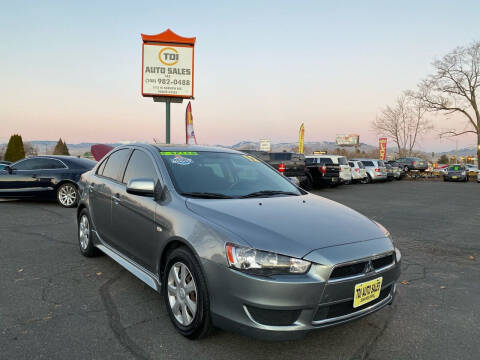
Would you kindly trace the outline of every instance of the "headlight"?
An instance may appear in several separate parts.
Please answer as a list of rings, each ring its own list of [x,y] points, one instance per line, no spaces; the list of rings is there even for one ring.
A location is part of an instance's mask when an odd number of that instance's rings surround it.
[[[309,270],[311,263],[307,261],[273,253],[235,245],[227,243],[226,248],[227,259],[231,267],[247,273],[261,275],[286,274],[304,274]]]
[[[384,232],[385,236],[391,239],[391,235],[389,231],[381,224],[374,220],[371,220]]]
[[[464,177],[466,175],[466,171],[463,171],[462,174]]]

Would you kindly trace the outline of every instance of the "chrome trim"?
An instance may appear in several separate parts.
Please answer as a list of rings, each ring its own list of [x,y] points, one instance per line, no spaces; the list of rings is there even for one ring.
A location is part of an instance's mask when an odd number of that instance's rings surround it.
[[[157,276],[152,273],[136,263],[135,262],[103,242],[98,234],[96,230],[92,230],[101,243],[102,244],[95,244],[95,246],[120,265],[141,280],[146,284],[156,291],[160,291],[161,287],[161,283]]]
[[[332,283],[336,283],[358,279],[368,276],[378,274],[391,268],[395,266],[397,262],[396,263],[395,251],[390,251],[384,253],[365,258],[360,259],[348,262],[337,264],[331,270],[327,284]],[[363,272],[362,273],[345,277],[330,279],[330,277],[334,270],[338,267],[346,266],[367,261],[372,261],[384,257],[388,256],[390,255],[394,255],[393,257],[394,259],[392,263],[386,266],[367,273]]]
[[[393,298],[392,294],[390,292],[389,294],[386,298],[379,302],[368,307],[353,313],[332,318],[325,319],[314,321],[312,321],[312,324],[315,325],[328,324],[326,323],[336,322],[359,316],[373,311],[382,307],[390,302]]]
[[[14,165],[18,164],[27,160],[34,159],[47,159],[59,161],[61,163],[62,163],[65,169],[71,169],[61,160],[56,158],[45,156],[31,156],[33,157],[28,157],[11,164],[10,167]],[[21,171],[36,171],[55,170],[59,170],[64,168],[46,169],[32,169],[28,170],[26,169],[22,170],[20,169],[16,169],[12,168],[12,170]]]

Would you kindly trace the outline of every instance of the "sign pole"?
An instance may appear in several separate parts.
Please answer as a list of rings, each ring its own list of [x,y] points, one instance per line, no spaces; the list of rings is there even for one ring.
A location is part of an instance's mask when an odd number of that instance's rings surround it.
[[[170,100],[168,97],[165,102],[166,106],[166,144],[170,144]]]

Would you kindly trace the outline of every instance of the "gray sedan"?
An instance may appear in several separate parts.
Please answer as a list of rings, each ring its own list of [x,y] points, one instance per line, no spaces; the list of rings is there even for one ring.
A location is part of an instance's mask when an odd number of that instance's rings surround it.
[[[349,208],[302,190],[274,169],[256,158],[239,152],[222,148],[195,146],[158,146],[137,144],[119,147],[113,150],[91,171],[83,175],[80,182],[80,201],[78,209],[78,235],[81,254],[88,257],[104,253],[154,289],[162,293],[171,320],[179,333],[191,339],[205,337],[213,327],[236,331],[252,336],[273,339],[288,339],[301,337],[308,331],[347,322],[379,310],[393,301],[400,272],[401,255],[384,227]]]

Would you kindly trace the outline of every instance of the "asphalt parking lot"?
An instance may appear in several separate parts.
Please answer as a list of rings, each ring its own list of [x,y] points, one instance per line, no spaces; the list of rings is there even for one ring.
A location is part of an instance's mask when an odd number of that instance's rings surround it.
[[[7,359],[261,359],[478,359],[480,351],[480,239],[480,183],[413,182],[403,181],[382,184],[354,185],[318,190],[314,193],[343,203],[380,222],[388,228],[403,254],[402,282],[394,304],[372,315],[351,323],[310,333],[304,340],[288,342],[264,342],[224,331],[216,331],[210,338],[193,342],[185,339],[175,332],[160,296],[107,257],[88,259],[81,256],[77,246],[75,209],[62,209],[54,203],[17,201],[0,202],[0,359]],[[312,236],[321,236],[322,229],[312,228]]]

